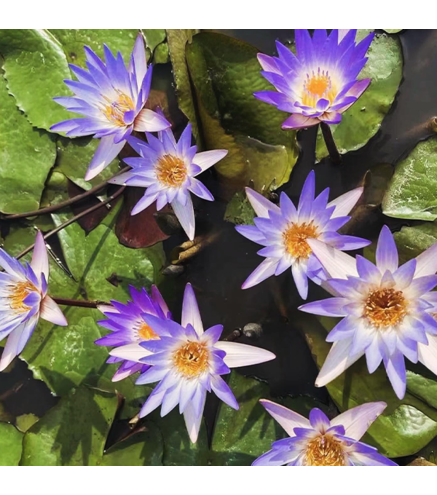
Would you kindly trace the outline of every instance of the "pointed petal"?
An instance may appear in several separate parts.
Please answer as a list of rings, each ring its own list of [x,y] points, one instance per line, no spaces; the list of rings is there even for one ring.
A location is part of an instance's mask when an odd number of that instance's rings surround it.
[[[188,433],[189,436],[192,443],[196,443],[197,441],[202,419],[203,412],[205,404],[206,397],[206,393],[204,391],[199,415],[192,403],[189,403],[186,407],[184,413],[184,418]]]
[[[185,288],[182,309],[182,316],[181,323],[183,327],[187,327],[188,324],[191,324],[199,336],[203,334],[204,330],[199,309],[198,305],[192,285],[188,283]]]
[[[246,187],[246,194],[248,199],[256,213],[258,217],[269,218],[268,212],[271,211],[281,214],[281,211],[279,207],[260,194],[250,188]]]
[[[307,241],[313,252],[330,276],[332,278],[346,279],[348,275],[351,276],[358,276],[355,259],[351,256],[328,245],[318,240],[309,238]]]
[[[247,289],[252,287],[258,284],[273,275],[274,275],[279,261],[278,259],[274,259],[268,258],[263,261],[249,276],[243,284],[241,289]]]
[[[226,355],[223,360],[228,367],[232,368],[257,364],[275,359],[276,355],[267,350],[257,347],[234,342],[220,341],[215,344],[215,348],[225,351]]]
[[[384,410],[388,405],[384,402],[374,402],[361,405],[344,412],[332,420],[331,421],[332,426],[342,425],[345,429],[345,436],[352,438],[355,440],[359,441],[366,432],[370,426]]]
[[[38,231],[36,238],[31,264],[31,266],[36,275],[39,277],[41,273],[43,273],[47,281],[49,277],[49,266],[46,246],[42,232]]]
[[[185,206],[180,203],[178,199],[174,199],[171,203],[172,208],[182,227],[185,232],[190,240],[193,240],[195,235],[195,221],[194,210],[190,194],[188,192],[187,197],[187,202]]]
[[[317,118],[307,117],[303,115],[299,114],[293,114],[283,122],[282,127],[284,129],[301,129],[310,127],[319,124],[320,120]]]
[[[398,260],[398,253],[394,238],[389,228],[384,225],[379,236],[376,252],[376,264],[379,270],[383,273],[388,270],[392,273],[397,270],[399,261]]]
[[[68,326],[68,323],[65,317],[57,303],[50,297],[46,296],[41,302],[40,311],[40,317],[45,320],[50,322],[56,325],[63,326]]]
[[[360,198],[362,194],[364,189],[363,187],[359,187],[348,192],[338,197],[329,203],[328,202],[327,208],[335,206],[335,209],[331,217],[332,218],[347,216],[354,207]]]
[[[140,345],[136,343],[135,344],[131,344],[119,347],[112,350],[108,353],[112,356],[124,359],[129,361],[140,362],[142,363],[141,359],[148,356],[152,354],[152,353]]]
[[[335,342],[332,347],[322,367],[316,380],[316,387],[322,387],[329,383],[342,373],[360,358],[365,353],[363,352],[354,356],[350,356],[350,351],[352,343],[352,338]]]
[[[124,146],[125,142],[126,141],[122,141],[116,144],[114,144],[113,136],[112,135],[101,138],[100,143],[93,157],[91,162],[85,175],[85,180],[89,181],[95,177],[103,170],[108,166],[113,159],[115,159]]]
[[[140,132],[159,132],[171,127],[171,124],[166,120],[164,116],[157,112],[145,108],[139,113],[135,119],[134,130]]]
[[[436,243],[418,256],[415,261],[417,262],[415,276],[420,277],[429,275],[437,273],[437,243]]]
[[[194,157],[192,161],[195,165],[199,166],[201,170],[196,175],[200,174],[215,164],[226,156],[228,152],[227,150],[211,150],[208,151],[197,153]]]
[[[437,375],[437,336],[428,336],[428,345],[420,343],[418,345],[418,351],[419,361],[423,364],[435,374]]]
[[[263,406],[269,413],[283,428],[290,437],[295,437],[294,429],[295,427],[309,428],[311,427],[310,423],[308,419],[293,411],[285,407],[268,400],[262,399],[261,398],[260,402]]]

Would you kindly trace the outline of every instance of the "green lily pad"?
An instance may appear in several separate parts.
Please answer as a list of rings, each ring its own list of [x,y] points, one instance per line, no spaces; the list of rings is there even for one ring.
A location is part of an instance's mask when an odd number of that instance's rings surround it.
[[[143,31],[147,46],[153,53],[156,47],[165,41],[166,37],[166,29],[143,29]]]
[[[224,219],[237,225],[253,225],[254,223],[255,212],[254,211],[244,192],[237,192],[229,202],[226,208]]]
[[[179,107],[192,124],[192,130],[198,144],[202,144],[201,143],[196,114],[191,87],[189,74],[186,59],[186,47],[187,43],[191,43],[193,37],[198,30],[194,29],[167,29],[167,37],[170,59],[172,64],[174,77],[176,85],[176,89],[179,105]]]
[[[31,413],[29,414],[24,414],[16,418],[16,426],[19,431],[23,433],[25,433],[35,424],[39,421],[38,417]]]
[[[7,423],[0,423],[0,466],[18,466],[22,455],[22,448],[23,434],[12,425]]]
[[[340,124],[330,126],[336,143],[340,153],[344,153],[357,150],[366,144],[378,131],[385,116],[391,107],[397,92],[402,78],[403,60],[401,45],[398,38],[384,34],[376,34],[367,54],[368,60],[358,79],[372,78],[371,84],[355,104],[343,114]],[[317,161],[329,155],[320,131],[318,133],[316,148]],[[364,38],[371,30],[358,30],[357,37],[358,42]]]
[[[72,114],[53,101],[53,97],[69,95],[69,90],[63,81],[71,76],[66,57],[60,44],[47,30],[14,29],[2,29],[0,33],[0,52],[4,58],[3,66],[9,92],[14,96],[18,107],[24,112],[33,126],[47,130],[54,124],[72,117]]]
[[[437,138],[433,137],[426,141],[420,142],[409,155],[397,165],[384,197],[382,205],[384,214],[391,217],[431,221],[437,219],[437,201],[435,193],[437,185]]]
[[[394,234],[394,235],[398,249],[401,262],[403,263],[417,256],[437,242],[437,225],[434,223],[425,223],[425,224],[409,227],[404,227],[398,232]]]
[[[105,442],[115,415],[117,407],[117,397],[113,394],[109,394],[84,387],[73,389],[69,395],[65,397],[25,434],[23,445],[22,465],[45,466],[79,466],[88,465],[93,466],[102,464]]]
[[[153,58],[153,62],[156,64],[164,64],[168,62],[169,62],[169,51],[168,44],[166,43],[162,43],[156,47],[154,51]]]
[[[50,33],[56,37],[62,47],[69,63],[73,63],[82,67],[86,68],[86,59],[84,49],[85,44],[94,50],[99,57],[103,57],[103,45],[104,43],[110,48],[113,53],[120,51],[126,64],[129,60],[139,30],[131,29],[51,29]]]
[[[378,448],[380,453],[389,457],[399,457],[415,454],[432,440],[437,434],[437,409],[413,395],[417,388],[411,394],[409,386],[409,380],[407,380],[407,393],[402,401],[396,397],[384,370],[381,366],[375,373],[369,375],[364,357],[336,379],[327,385],[328,392],[338,407],[342,412],[364,403],[376,401],[384,401],[389,405],[384,413],[372,425],[363,439],[363,441]],[[331,346],[325,340],[327,335],[322,325],[311,324],[307,322],[303,327],[309,345],[318,366],[321,367],[325,360]]]
[[[396,34],[404,30],[402,29],[384,29],[382,30],[386,32],[387,33],[392,34]]]
[[[116,158],[96,177],[90,181],[85,181],[84,177],[92,158],[96,151],[100,140],[87,137],[71,140],[63,138],[59,139],[57,145],[57,150],[58,154],[56,171],[61,172],[67,177],[81,187],[87,190],[104,181],[110,178],[119,171],[119,160]]]
[[[271,444],[275,441],[285,437],[286,433],[283,429],[265,410],[259,402],[260,399],[271,399],[307,417],[311,409],[315,407],[325,408],[308,397],[288,398],[284,400],[272,399],[266,384],[253,379],[244,377],[233,371],[228,383],[241,407],[236,411],[225,404],[221,403],[214,431],[212,446],[214,463],[221,465],[249,465],[258,457],[271,449]]]
[[[41,197],[48,174],[55,162],[56,156],[56,148],[55,143],[47,133],[35,129],[21,112],[17,109],[15,100],[8,92],[5,80],[0,73],[0,211],[4,213],[20,213],[39,208]]]
[[[287,181],[298,156],[295,131],[282,131],[281,125],[284,120],[284,113],[256,99],[252,94],[256,91],[269,89],[270,85],[261,75],[261,70],[257,58],[258,50],[253,46],[237,39],[217,33],[204,32],[196,35],[186,50],[189,72],[194,86],[198,111],[207,149],[224,148],[229,150],[229,154],[214,167],[222,177],[233,180],[236,185],[247,183],[252,180],[258,190],[270,186],[274,181],[277,187]]]
[[[118,443],[113,446],[103,455],[102,466],[158,466],[162,465],[163,449],[163,440],[160,431],[155,425],[148,423],[145,431],[141,431]]]

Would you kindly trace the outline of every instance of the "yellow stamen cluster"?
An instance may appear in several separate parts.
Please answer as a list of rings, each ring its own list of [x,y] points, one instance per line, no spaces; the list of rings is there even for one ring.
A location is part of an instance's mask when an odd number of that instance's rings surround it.
[[[151,327],[144,322],[142,323],[141,323],[137,329],[138,335],[141,339],[145,341],[152,340],[159,340],[159,336],[153,331]]]
[[[397,291],[392,288],[387,288],[383,289],[378,289],[370,292],[365,303],[364,315],[373,326],[382,329],[396,325],[403,319],[407,312],[406,307],[406,302],[404,297],[402,291]]]
[[[208,369],[209,359],[209,353],[206,344],[190,341],[189,341],[178,349],[173,356],[173,363],[180,374],[187,378],[191,378],[199,376],[200,374]]]
[[[343,466],[346,464],[344,451],[342,443],[331,435],[320,435],[310,441],[308,444],[305,456],[305,465],[310,466]]]
[[[308,238],[317,238],[318,236],[317,228],[312,221],[311,222],[298,224],[294,223],[290,224],[288,228],[283,233],[283,241],[287,252],[296,259],[307,259],[312,251],[307,241]]]
[[[107,119],[112,123],[119,127],[123,127],[126,125],[124,120],[124,116],[125,112],[129,111],[134,110],[135,106],[132,98],[125,94],[120,91],[117,100],[113,102],[109,101],[109,99],[105,98],[109,104],[105,106],[103,112]]]
[[[317,73],[312,72],[312,75],[308,74],[303,86],[302,99],[302,104],[306,106],[315,107],[317,102],[321,98],[328,99],[331,104],[334,100],[336,95],[335,88],[333,88],[332,82],[328,72],[322,71],[319,70]]]
[[[181,185],[186,179],[187,175],[187,168],[185,162],[180,158],[176,156],[167,154],[161,157],[158,162],[156,166],[156,174],[159,181],[164,185],[168,187],[177,187]]]
[[[32,292],[36,292],[37,290],[35,286],[28,281],[17,283],[13,290],[11,295],[9,296],[9,300],[10,308],[16,311],[25,312],[32,309],[23,302],[26,297]]]

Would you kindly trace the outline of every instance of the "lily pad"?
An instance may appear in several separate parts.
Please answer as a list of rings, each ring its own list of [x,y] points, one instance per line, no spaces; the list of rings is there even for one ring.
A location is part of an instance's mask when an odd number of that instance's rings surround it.
[[[115,415],[117,407],[117,397],[113,394],[109,394],[84,387],[72,390],[70,394],[64,398],[24,435],[22,465],[45,466],[78,466],[89,465],[94,466],[102,464],[105,442]]]
[[[70,92],[63,81],[71,76],[66,57],[60,44],[47,30],[13,29],[1,29],[0,34],[0,52],[4,58],[3,66],[9,92],[14,96],[18,107],[24,112],[33,126],[47,130],[55,123],[71,118],[72,114],[53,101],[54,96],[67,96]]]
[[[385,370],[381,367],[374,373],[370,375],[364,359],[360,359],[344,373],[327,385],[328,392],[340,410],[344,411],[364,403],[376,401],[384,401],[389,405],[384,413],[371,426],[363,441],[378,448],[379,452],[389,457],[399,457],[415,454],[432,440],[437,434],[437,409],[429,405],[429,401],[424,402],[410,392],[409,385],[407,379],[407,393],[402,401],[397,399],[386,375]],[[331,345],[326,342],[326,332],[322,325],[306,322],[303,328],[309,345],[318,366],[321,367],[326,358]]]
[[[15,428],[12,424],[2,423],[0,421],[0,466],[18,466],[22,455],[22,448],[23,434]]]
[[[214,167],[222,177],[233,180],[237,186],[253,180],[258,191],[275,181],[277,187],[286,182],[297,159],[298,151],[294,131],[283,131],[281,125],[284,119],[284,114],[275,108],[256,99],[252,94],[256,91],[269,89],[270,85],[261,75],[257,57],[258,51],[254,46],[234,38],[216,33],[205,32],[195,35],[191,45],[187,45],[187,58],[190,75],[194,86],[199,117],[202,127],[205,140],[204,144],[207,149],[224,148],[229,150],[229,154]]]
[[[390,217],[431,221],[437,219],[437,200],[435,192],[437,187],[437,138],[433,137],[426,141],[420,142],[409,155],[397,165],[384,197],[382,205],[384,214]]]
[[[409,227],[404,227],[398,232],[394,234],[399,253],[400,259],[403,263],[417,256],[437,242],[437,225],[434,223],[425,223],[425,224]]]
[[[104,42],[114,53],[120,51],[126,64],[128,62],[139,30],[131,29],[51,29],[50,33],[55,36],[61,45],[69,63],[73,63],[82,67],[86,67],[85,63],[86,59],[84,49],[84,45],[88,46],[96,52],[98,56],[103,57],[103,46]]]
[[[243,192],[237,192],[230,201],[227,205],[225,213],[224,219],[237,225],[253,225],[254,223],[253,218],[254,220],[255,214],[253,208]]]
[[[56,156],[56,148],[55,143],[47,133],[35,129],[18,109],[15,100],[8,92],[5,80],[0,73],[0,211],[4,213],[20,213],[39,208],[41,197],[48,174],[55,162]]]
[[[165,41],[166,37],[166,29],[143,29],[143,31],[147,46],[153,53],[156,47]]]
[[[394,100],[400,83],[402,79],[403,61],[402,50],[399,40],[395,37],[384,34],[376,34],[367,54],[368,61],[359,75],[359,79],[372,78],[371,84],[355,104],[343,114],[340,124],[331,126],[332,133],[340,153],[344,153],[357,150],[366,144],[378,131],[385,116],[389,111]],[[316,151],[317,161],[329,155],[320,131],[317,138]],[[364,38],[371,30],[358,30],[357,37],[358,42]]]
[[[38,417],[31,413],[29,414],[25,414],[20,416],[16,418],[16,426],[19,431],[23,433],[26,433],[33,425],[39,421]]]
[[[163,440],[159,429],[154,425],[149,422],[145,430],[135,434],[111,447],[103,456],[102,465],[105,466],[158,466],[162,465],[163,450]]]
[[[174,77],[176,85],[176,90],[180,109],[188,118],[192,125],[192,130],[198,144],[201,144],[196,114],[186,59],[186,47],[187,43],[191,43],[193,37],[197,31],[196,29],[167,29],[167,37],[170,59],[172,64]]]

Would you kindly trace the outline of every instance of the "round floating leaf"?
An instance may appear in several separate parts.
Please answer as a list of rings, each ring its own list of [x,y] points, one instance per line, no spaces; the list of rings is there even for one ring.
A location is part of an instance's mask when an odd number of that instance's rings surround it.
[[[393,102],[402,78],[403,59],[400,41],[395,37],[384,34],[376,34],[367,54],[368,60],[358,79],[372,78],[371,84],[355,104],[343,114],[340,124],[331,126],[334,138],[340,153],[344,153],[356,150],[365,145],[378,131],[385,116],[388,112]],[[327,149],[320,131],[317,138],[316,154],[318,161],[328,155]],[[364,38],[371,30],[358,30],[357,37],[358,42]]]
[[[216,33],[200,33],[194,37],[191,45],[187,45],[187,58],[190,75],[194,85],[200,119],[207,149],[224,148],[229,150],[227,157],[220,161],[215,167],[219,174],[228,179],[233,179],[238,183],[246,183],[253,179],[257,190],[268,187],[275,181],[277,187],[287,181],[298,156],[295,132],[282,130],[281,125],[284,119],[284,113],[256,99],[252,93],[269,88],[270,84],[261,76],[261,68],[257,59],[258,50],[249,44],[228,36]]]
[[[153,52],[157,46],[165,41],[166,37],[166,29],[143,29],[144,36],[146,41],[147,47]]]
[[[18,466],[22,455],[22,448],[23,434],[10,424],[0,422],[0,466]]]
[[[386,402],[388,406],[384,413],[371,426],[363,441],[378,448],[379,452],[389,457],[400,457],[414,454],[430,442],[437,434],[437,409],[429,405],[429,401],[423,402],[410,392],[408,380],[406,396],[402,401],[396,398],[395,394],[386,376],[385,370],[381,367],[371,376],[368,372],[364,357],[336,379],[327,385],[329,393],[341,412],[367,402],[382,401]],[[320,324],[308,322],[303,326],[308,343],[319,367],[321,367],[327,356],[330,346],[326,341],[326,331]],[[335,320],[329,319],[331,323]]]
[[[106,451],[102,461],[102,466],[155,466],[162,465],[163,450],[163,439],[158,427],[149,422],[145,430],[130,436],[125,440],[119,442]]]
[[[66,57],[59,42],[46,30],[15,29],[0,30],[0,52],[5,59],[3,66],[9,91],[15,98],[17,105],[26,115],[29,121],[36,127],[48,130],[54,124],[72,117],[72,114],[53,101],[53,97],[69,95],[69,91],[63,81],[71,77]]]
[[[437,218],[437,198],[435,193],[437,186],[437,138],[433,137],[417,145],[407,158],[401,161],[397,166],[383,200],[383,213],[388,216],[398,218],[433,221]]]
[[[31,413],[29,414],[24,414],[16,418],[16,423],[17,429],[23,433],[26,433],[33,425],[39,421],[39,418],[35,415]]]
[[[121,52],[125,63],[129,61],[136,37],[139,31],[134,29],[51,29],[50,33],[55,36],[62,46],[69,63],[73,63],[82,67],[86,68],[86,59],[84,49],[84,45],[88,46],[97,53],[98,57],[103,57],[103,44],[106,43],[113,53]]]
[[[424,251],[436,243],[437,243],[437,225],[434,223],[425,223],[427,224],[417,225],[413,227],[403,227],[400,232],[394,234],[399,253],[400,259],[403,263],[404,262],[416,257]]]
[[[224,219],[237,225],[252,225],[254,224],[253,220],[255,215],[253,208],[243,192],[237,192],[233,197],[227,205],[225,213]]]
[[[25,434],[23,442],[23,454],[21,464],[31,466],[79,466],[88,465],[93,466],[102,464],[105,443],[117,408],[117,398],[114,394],[110,394],[82,387],[72,390],[70,394],[64,398]]]
[[[8,94],[5,80],[0,73],[0,211],[4,213],[20,213],[39,208],[41,196],[48,173],[53,166],[56,158],[56,148],[55,143],[47,133],[35,129],[17,108],[13,97]]]

